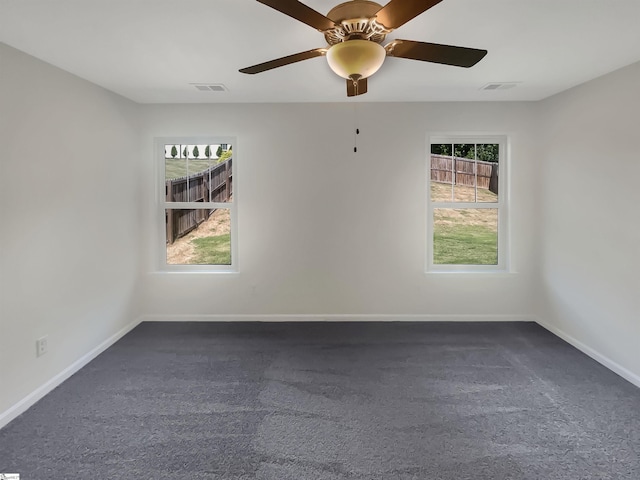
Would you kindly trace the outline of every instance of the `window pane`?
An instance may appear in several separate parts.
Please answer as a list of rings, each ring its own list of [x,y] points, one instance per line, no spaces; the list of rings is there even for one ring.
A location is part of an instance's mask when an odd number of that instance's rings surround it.
[[[478,193],[477,202],[498,202],[499,149],[499,144],[476,144],[477,158]]]
[[[498,144],[432,144],[430,164],[431,202],[497,202],[498,148]]]
[[[212,210],[206,209],[165,209],[167,264],[172,265],[231,265],[231,245],[230,210],[226,208]]]
[[[167,202],[230,202],[232,198],[232,146],[227,144],[221,145],[165,145],[165,193]]]
[[[460,202],[476,202],[476,164],[475,155],[476,153],[474,144],[454,144],[453,170],[454,188],[454,196],[453,201]]]
[[[449,144],[431,144],[430,172],[431,186],[431,198],[432,202],[449,202],[453,201],[454,189],[454,185],[452,181],[453,177],[453,158],[451,154],[453,145]]]
[[[433,250],[433,264],[498,265],[498,209],[453,209],[435,208],[434,213]]]

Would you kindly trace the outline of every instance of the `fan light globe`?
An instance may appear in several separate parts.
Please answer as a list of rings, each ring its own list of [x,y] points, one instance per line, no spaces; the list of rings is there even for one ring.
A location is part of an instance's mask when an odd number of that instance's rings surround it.
[[[363,79],[368,77],[375,73],[382,65],[386,56],[386,51],[380,44],[367,40],[354,39],[338,43],[329,48],[326,55],[327,61],[331,69],[338,75],[347,79]]]

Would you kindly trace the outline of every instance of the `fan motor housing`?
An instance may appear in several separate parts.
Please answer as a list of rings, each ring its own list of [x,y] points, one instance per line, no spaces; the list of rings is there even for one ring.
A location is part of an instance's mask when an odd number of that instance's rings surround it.
[[[325,32],[325,38],[329,45],[334,45],[350,39],[358,39],[369,40],[380,44],[385,39],[387,32],[380,25],[375,22],[375,15],[383,7],[376,2],[365,0],[352,0],[347,2],[337,5],[328,12],[327,17],[340,26]]]

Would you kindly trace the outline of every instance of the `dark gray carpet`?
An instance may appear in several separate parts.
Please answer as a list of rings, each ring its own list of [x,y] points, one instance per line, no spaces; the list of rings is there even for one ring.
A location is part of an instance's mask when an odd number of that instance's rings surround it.
[[[528,323],[278,323],[272,324],[144,323],[0,432],[0,472],[20,472],[22,479],[182,479],[365,480],[640,479],[640,390],[536,325]]]

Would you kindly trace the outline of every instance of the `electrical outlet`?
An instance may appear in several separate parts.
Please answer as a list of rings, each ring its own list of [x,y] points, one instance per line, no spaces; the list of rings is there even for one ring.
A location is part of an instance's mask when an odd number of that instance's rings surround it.
[[[36,354],[38,358],[48,352],[48,336],[44,336],[36,340]]]

